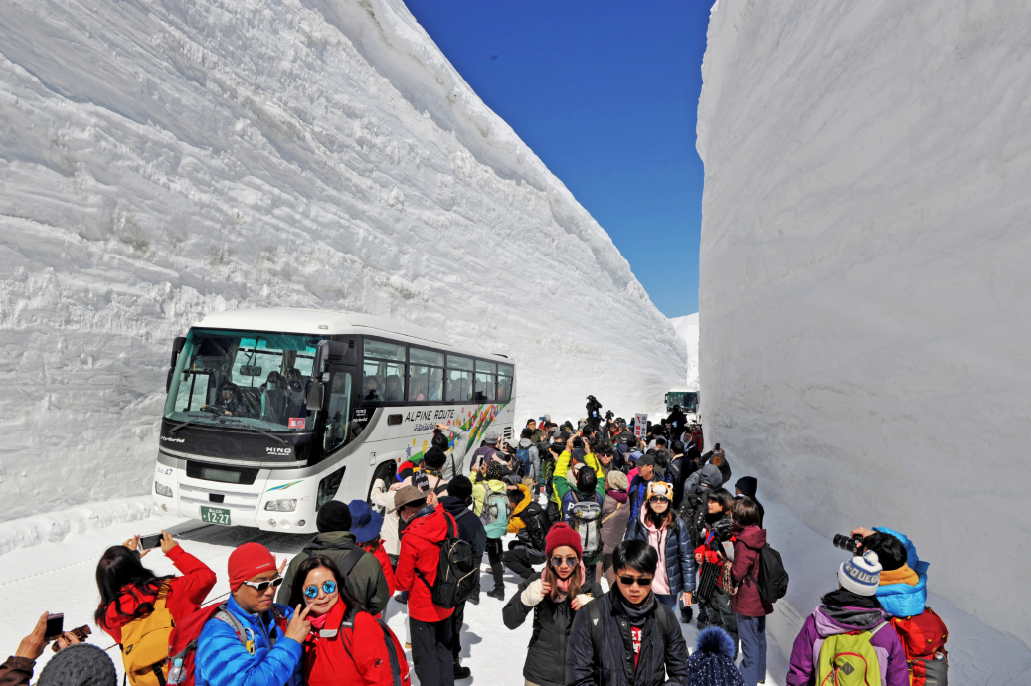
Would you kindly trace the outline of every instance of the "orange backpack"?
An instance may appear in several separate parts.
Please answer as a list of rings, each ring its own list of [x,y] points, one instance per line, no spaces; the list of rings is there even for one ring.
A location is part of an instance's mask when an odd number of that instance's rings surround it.
[[[899,635],[905,651],[912,686],[947,686],[948,656],[945,646],[948,639],[948,629],[942,620],[929,606],[922,614],[909,617],[892,617],[891,622]]]
[[[171,613],[166,606],[169,589],[168,584],[162,584],[154,603],[154,611],[128,622],[122,629],[122,640],[120,644],[124,668],[129,682],[134,686],[164,686],[168,671],[167,663],[169,638],[174,625]]]

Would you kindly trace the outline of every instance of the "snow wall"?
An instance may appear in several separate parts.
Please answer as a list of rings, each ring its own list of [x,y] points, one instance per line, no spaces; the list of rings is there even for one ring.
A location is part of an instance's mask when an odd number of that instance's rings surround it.
[[[1022,506],[1031,490],[1031,347],[1030,269],[1031,245],[1031,5],[1017,0],[820,2],[796,0],[772,3],[718,2],[711,15],[699,107],[697,148],[705,164],[700,284],[702,393],[706,406],[706,439],[721,442],[765,490],[823,535],[879,524],[907,532],[930,567],[930,587],[992,626],[1031,642],[1031,599],[1024,576],[1031,561],[1031,523]],[[835,586],[833,570],[827,569],[827,589]]]
[[[699,385],[699,313],[669,319],[673,324],[677,334],[685,342],[687,350],[687,357],[685,386],[689,389],[698,389]]]
[[[623,413],[660,408],[664,391],[684,374],[685,348],[666,318],[658,312],[605,232],[504,122],[480,102],[399,0],[224,1],[11,0],[0,13],[0,251],[0,494],[6,519],[149,490],[171,340],[209,310],[263,306],[305,306],[386,315],[446,332],[454,343],[509,355],[518,363],[517,416],[582,417],[588,392]]]

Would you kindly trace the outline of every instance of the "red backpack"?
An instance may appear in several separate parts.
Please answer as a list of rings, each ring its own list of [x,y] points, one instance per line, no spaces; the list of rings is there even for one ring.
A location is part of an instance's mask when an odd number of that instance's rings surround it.
[[[948,639],[948,629],[942,620],[930,607],[926,607],[924,612],[919,615],[908,617],[892,617],[891,622],[899,635],[905,651],[912,686],[943,686],[947,685],[948,655],[944,647]]]
[[[226,622],[233,628],[243,644],[247,644],[245,629],[227,608],[228,601],[203,607],[186,616],[172,631],[169,639],[168,654],[169,672],[167,682],[167,686],[194,686],[195,682],[194,675],[196,650],[199,637],[206,623],[213,618]],[[274,604],[271,609],[280,634],[285,635],[288,620]],[[272,638],[273,646],[276,640]]]

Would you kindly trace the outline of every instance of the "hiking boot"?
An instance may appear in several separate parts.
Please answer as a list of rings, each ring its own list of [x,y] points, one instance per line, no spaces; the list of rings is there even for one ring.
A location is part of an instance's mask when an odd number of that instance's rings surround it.
[[[471,670],[467,667],[461,666],[460,661],[456,659],[453,664],[453,671],[454,679],[458,680],[470,678],[471,674]]]
[[[465,601],[469,604],[478,605],[480,601],[480,596],[479,592],[475,592]]]
[[[503,601],[505,596],[505,591],[503,586],[499,586],[488,592],[485,594],[489,597],[498,599],[499,601]]]

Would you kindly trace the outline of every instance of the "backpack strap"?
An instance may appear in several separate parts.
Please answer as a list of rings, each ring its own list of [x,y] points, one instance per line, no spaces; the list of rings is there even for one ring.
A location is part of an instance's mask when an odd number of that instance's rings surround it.
[[[623,503],[617,501],[617,506],[610,514],[606,516],[601,520],[601,524],[603,525],[614,515],[618,512]]]
[[[383,631],[393,679],[393,686],[403,686],[401,675],[400,660],[389,629],[385,622],[382,619],[376,618]]]
[[[351,549],[341,562],[339,569],[343,577],[347,578],[356,565],[361,559],[365,555],[366,551],[357,545]]]
[[[590,633],[595,655],[595,661],[599,661],[603,650],[605,627],[605,620],[601,608],[600,602],[596,601],[588,604],[587,609],[588,620],[590,623]]]

